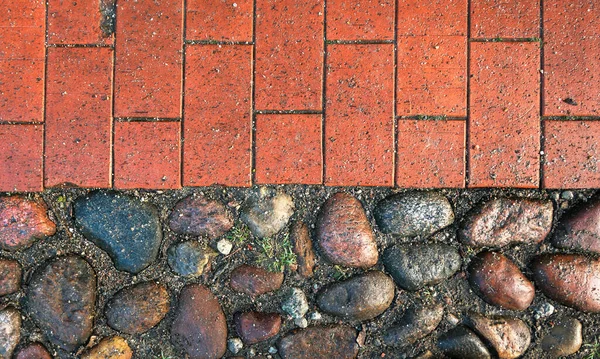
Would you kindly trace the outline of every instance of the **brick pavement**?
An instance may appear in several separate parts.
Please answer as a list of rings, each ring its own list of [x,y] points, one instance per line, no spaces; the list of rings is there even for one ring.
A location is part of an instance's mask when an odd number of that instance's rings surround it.
[[[518,0],[505,1],[489,0],[152,0],[93,0],[74,2],[53,0],[0,0],[0,175],[0,191],[34,191],[61,186],[165,189],[216,184],[231,186],[296,183],[348,186],[357,185],[425,188],[446,187],[587,188],[600,186],[600,6],[596,0]]]

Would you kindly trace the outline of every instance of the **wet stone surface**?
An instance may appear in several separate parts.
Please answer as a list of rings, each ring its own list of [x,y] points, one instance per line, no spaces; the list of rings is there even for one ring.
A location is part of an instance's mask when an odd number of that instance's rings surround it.
[[[22,269],[20,265],[17,261],[6,259],[0,258],[0,297],[6,295],[16,292],[20,289],[22,273]]]
[[[56,233],[56,224],[48,217],[46,204],[41,200],[30,200],[21,196],[0,196],[0,249],[10,251],[18,251],[29,247],[37,240],[43,239]]]
[[[541,344],[542,349],[552,358],[556,358],[568,356],[577,352],[580,348],[582,344],[582,325],[580,321],[574,318],[566,317],[568,318],[560,318],[542,339]]]
[[[217,201],[209,200],[202,196],[200,197],[187,197],[179,201],[174,208],[169,217],[169,225],[172,230],[179,234],[198,236],[204,236],[212,239],[220,237],[233,227],[233,221],[231,215],[224,205]]]
[[[384,340],[385,344],[395,346],[405,346],[410,345],[432,332],[438,325],[441,321],[444,313],[444,307],[439,303],[434,305],[421,305],[408,308],[397,323],[392,327],[387,329],[384,334]]]
[[[282,358],[287,359],[339,358],[356,358],[358,352],[359,346],[357,342],[357,333],[354,329],[344,326],[339,326],[335,327],[311,327],[296,331],[283,337],[278,344],[279,352]]]
[[[247,294],[254,297],[277,290],[281,287],[284,277],[283,273],[276,273],[270,272],[262,268],[246,265],[242,265],[232,271],[230,281],[231,288],[235,291]]]
[[[186,241],[170,246],[167,252],[169,267],[176,273],[182,276],[189,277],[196,277],[202,275],[206,268],[210,266],[210,260],[218,254],[209,247],[197,241]]]

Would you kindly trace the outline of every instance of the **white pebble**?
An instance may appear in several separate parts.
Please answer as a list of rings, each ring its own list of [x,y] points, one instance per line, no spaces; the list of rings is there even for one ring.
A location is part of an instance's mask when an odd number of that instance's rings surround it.
[[[243,347],[243,343],[241,339],[239,338],[232,338],[227,341],[227,346],[230,352],[234,353],[232,354],[237,354]]]
[[[231,242],[226,239],[221,239],[217,244],[217,249],[221,254],[226,255],[230,254],[233,246]]]
[[[308,322],[306,318],[302,317],[303,318],[298,318],[294,320],[294,324],[299,327],[301,328],[305,328],[308,326]]]
[[[275,347],[271,346],[270,348],[269,346],[268,352],[271,354],[276,354],[278,351]]]
[[[321,320],[322,318],[322,317],[321,313],[318,312],[314,312],[310,314],[309,319],[315,321]]]

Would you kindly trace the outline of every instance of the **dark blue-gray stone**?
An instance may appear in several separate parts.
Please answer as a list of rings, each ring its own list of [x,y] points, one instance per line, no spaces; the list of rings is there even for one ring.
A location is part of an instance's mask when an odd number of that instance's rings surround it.
[[[150,265],[157,258],[162,238],[162,233],[157,208],[151,204],[142,202],[133,197],[110,191],[106,192],[96,191],[87,196],[78,198],[74,204],[75,219],[83,235],[109,254],[117,269],[133,273],[138,273]]]

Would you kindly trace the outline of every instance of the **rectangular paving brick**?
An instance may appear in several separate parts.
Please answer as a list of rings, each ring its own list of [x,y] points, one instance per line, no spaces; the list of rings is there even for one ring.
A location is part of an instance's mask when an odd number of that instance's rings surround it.
[[[487,0],[472,0],[470,8],[471,24],[471,37],[492,39],[497,38],[536,38],[540,36],[540,0],[527,0],[509,1]]]
[[[398,0],[397,11],[397,30],[399,36],[408,35],[412,36],[427,35],[458,36],[466,36],[467,32],[467,0],[433,0],[429,1],[417,0]]]
[[[48,0],[48,43],[53,44],[112,44],[113,38],[114,24],[115,0],[90,0],[80,1]]]
[[[287,184],[291,183],[314,184],[322,184],[322,170],[321,127],[322,117],[318,114],[312,114],[256,115],[255,152],[256,171],[255,178],[257,184]]]
[[[470,151],[469,170],[471,187],[519,187],[528,188],[537,187],[539,182],[540,116],[539,110],[540,98],[540,51],[538,42],[514,43],[504,43],[496,42],[478,43],[471,43],[470,112],[469,125]]]
[[[116,122],[115,126],[114,153],[114,187],[121,189],[143,188],[148,189],[169,189],[180,188],[180,122]]]
[[[9,124],[0,124],[0,167],[0,192],[19,191],[39,191],[43,190],[42,166],[43,160],[43,125]]]
[[[253,7],[254,5],[252,0],[187,0],[186,19],[186,40],[201,40],[234,41],[239,42],[244,41],[249,42],[253,40],[252,25],[253,27]]]
[[[347,185],[392,186],[394,181],[393,174],[394,159],[393,128],[393,109],[394,75],[393,44],[381,45],[328,45],[327,50],[326,109],[324,146],[325,150],[325,185]]]
[[[256,0],[256,9],[255,110],[322,110],[322,74],[323,59],[324,9],[323,0],[292,0],[288,1],[268,0]]]
[[[0,121],[21,122],[43,122],[43,115],[44,69],[45,47],[45,3],[41,0],[0,0],[0,59]]]
[[[397,138],[396,185],[403,188],[462,188],[465,184],[465,121],[461,120],[446,121],[418,120],[399,120],[397,124],[398,131]]]
[[[48,48],[46,107],[45,186],[49,187],[65,185],[72,185],[82,187],[111,187],[111,165],[112,97],[113,51],[109,48]]]
[[[394,39],[394,31],[395,1],[391,0],[382,0],[378,1],[370,0],[355,0],[351,1],[343,0],[328,0],[326,4],[327,8],[327,40],[390,40]]]
[[[463,36],[400,36],[398,40],[397,61],[397,103],[396,116],[433,115],[445,115],[455,117],[466,117],[466,89],[467,64],[467,39]]]
[[[115,92],[115,117],[144,117],[177,118],[181,116],[182,56],[183,42],[182,25],[183,19],[182,8],[183,2],[179,0],[143,1],[129,0],[121,0],[117,7],[117,14]]]
[[[543,184],[544,188],[597,188],[600,181],[600,172],[599,168],[600,160],[600,122],[594,121],[545,121],[544,128],[544,143]]]
[[[188,45],[186,51],[186,74],[184,130],[183,179],[185,186],[204,186],[214,184],[233,186],[250,186],[252,153],[251,145],[252,121],[252,47],[248,45]]]
[[[550,116],[572,115],[577,116],[600,116],[600,7],[597,1],[593,0],[570,1],[544,0],[544,106],[543,115]]]

